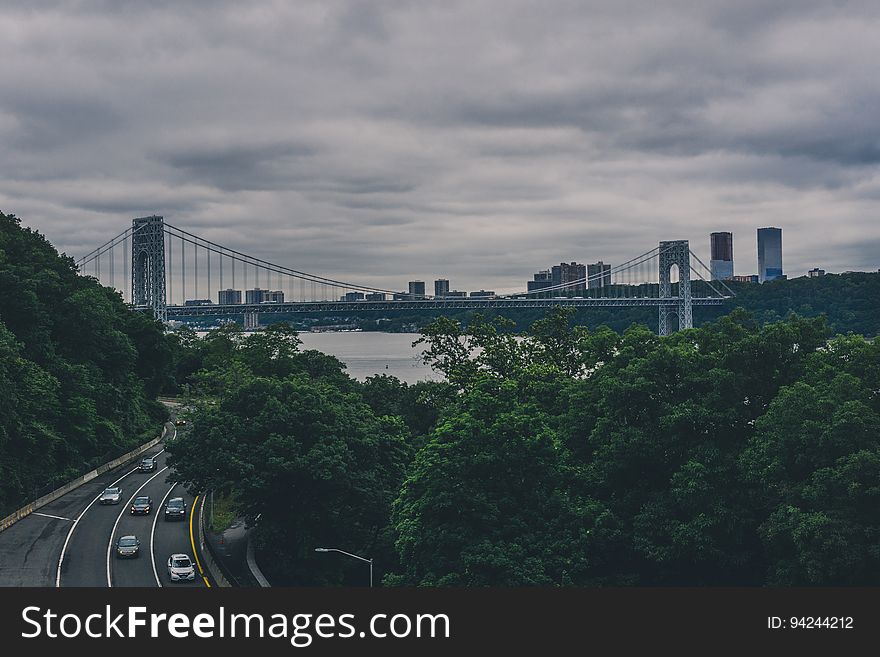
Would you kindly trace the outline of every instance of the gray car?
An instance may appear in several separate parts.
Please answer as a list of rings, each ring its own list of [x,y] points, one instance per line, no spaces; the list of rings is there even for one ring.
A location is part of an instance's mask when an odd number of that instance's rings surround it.
[[[122,489],[118,487],[109,487],[104,490],[99,499],[99,504],[104,505],[113,505],[121,503]]]
[[[138,468],[141,472],[150,472],[156,470],[157,465],[156,462],[155,457],[144,457],[140,462]]]
[[[139,541],[135,535],[128,535],[118,538],[116,546],[116,552],[117,558],[137,558],[139,555]]]

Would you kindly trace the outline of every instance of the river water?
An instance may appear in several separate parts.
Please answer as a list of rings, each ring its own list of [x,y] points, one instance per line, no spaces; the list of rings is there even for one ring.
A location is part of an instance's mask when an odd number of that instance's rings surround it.
[[[303,332],[298,335],[302,341],[301,349],[314,349],[336,357],[347,365],[346,371],[355,379],[363,380],[370,376],[378,374],[387,374],[407,383],[413,383],[426,380],[441,380],[442,376],[423,363],[420,357],[422,346],[413,349],[412,342],[419,338],[419,334],[407,333],[359,332]]]

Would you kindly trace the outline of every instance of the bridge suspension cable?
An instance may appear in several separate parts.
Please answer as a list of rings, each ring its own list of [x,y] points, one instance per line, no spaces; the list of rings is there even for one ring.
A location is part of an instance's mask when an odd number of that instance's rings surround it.
[[[566,290],[569,291],[582,285],[589,287],[589,282],[600,281],[616,274],[621,274],[652,260],[660,255],[660,247],[658,246],[638,256],[613,267],[607,271],[602,271],[576,279],[526,292],[522,292],[504,296],[512,298],[542,294],[549,292]]]
[[[82,267],[92,262],[107,252],[111,248],[117,245],[122,241],[131,237],[133,233],[141,228],[135,229],[129,227],[124,231],[75,261],[78,268],[82,269]]]
[[[300,279],[321,285],[338,287],[349,290],[393,294],[397,291],[377,287],[342,281],[297,270],[261,259],[221,245],[169,224],[165,223],[166,233],[170,236],[216,253],[222,257],[227,257],[244,265],[245,278],[247,274],[247,265],[252,265],[256,270],[261,269],[265,271],[268,279],[268,273],[272,272],[295,279]],[[255,285],[259,285],[255,270]]]
[[[723,280],[719,279],[712,281],[711,276],[711,268],[706,265],[692,250],[690,253],[692,257],[696,259],[698,263],[702,266],[705,272],[709,272],[709,279],[706,279],[702,272],[698,271],[692,265],[691,268],[697,276],[711,288],[721,297],[728,296],[734,297],[736,294]],[[714,282],[719,283],[721,287],[723,287],[728,294],[726,295],[720,291],[712,284]]]

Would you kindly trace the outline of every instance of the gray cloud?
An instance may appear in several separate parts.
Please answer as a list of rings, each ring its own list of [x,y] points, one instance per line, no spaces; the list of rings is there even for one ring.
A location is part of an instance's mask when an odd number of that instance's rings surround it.
[[[171,223],[219,242],[299,269],[398,289],[409,279],[447,277],[460,289],[519,290],[534,271],[563,260],[620,262],[649,249],[661,239],[686,238],[706,260],[710,230],[733,230],[738,272],[755,272],[755,228],[770,224],[784,227],[785,267],[794,276],[816,265],[834,271],[877,268],[880,130],[876,118],[880,104],[875,63],[880,57],[880,5],[868,1],[700,2],[416,2],[114,2],[3,3],[0,23],[0,209],[18,214],[70,254],[83,253],[124,228],[133,216],[161,212]]]

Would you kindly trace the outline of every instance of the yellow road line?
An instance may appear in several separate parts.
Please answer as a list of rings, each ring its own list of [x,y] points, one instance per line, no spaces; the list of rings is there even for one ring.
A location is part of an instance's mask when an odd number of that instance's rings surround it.
[[[189,524],[189,529],[194,558],[200,573],[206,585],[210,588],[210,583],[205,575],[199,559],[194,540],[193,523],[194,514],[199,497],[199,495],[196,495],[191,508]]]

